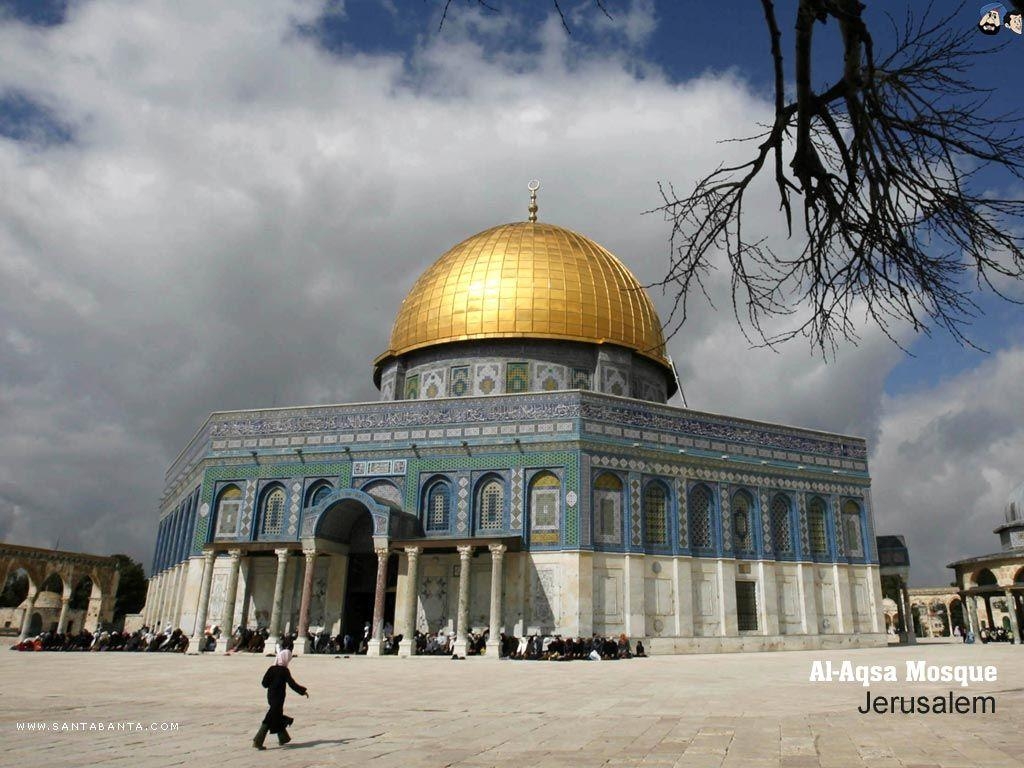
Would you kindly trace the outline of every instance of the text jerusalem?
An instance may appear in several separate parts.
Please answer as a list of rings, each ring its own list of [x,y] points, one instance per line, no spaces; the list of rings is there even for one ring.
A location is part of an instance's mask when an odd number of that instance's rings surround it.
[[[923,661],[906,661],[902,679],[895,665],[856,665],[847,660],[837,663],[830,661],[814,661],[811,667],[810,682],[856,682],[867,688],[873,683],[953,683],[965,688],[974,683],[995,683],[998,678],[997,667],[989,665],[933,665]],[[990,695],[963,695],[951,690],[943,694],[907,696],[899,695],[875,695],[868,689],[864,704],[856,708],[862,714],[994,714],[996,710],[996,699]]]

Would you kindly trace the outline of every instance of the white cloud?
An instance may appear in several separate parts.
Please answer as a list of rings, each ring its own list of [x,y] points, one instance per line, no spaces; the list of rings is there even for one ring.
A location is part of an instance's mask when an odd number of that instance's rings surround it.
[[[894,398],[884,398],[878,443],[872,459],[876,516],[883,519],[882,532],[906,534],[912,561],[912,581],[920,585],[949,583],[955,576],[945,566],[954,560],[999,551],[999,541],[991,530],[1005,521],[1003,514],[1009,492],[1024,479],[1024,410],[1020,406],[1024,368],[1024,346],[1002,350],[978,367],[924,389]]]
[[[668,227],[659,217],[639,215],[658,203],[656,180],[673,180],[681,189],[721,161],[742,156],[746,148],[716,141],[766,118],[769,107],[729,74],[673,84],[625,50],[579,51],[552,17],[535,32],[542,50],[530,56],[486,45],[489,38],[519,31],[515,16],[464,13],[410,56],[330,55],[296,28],[314,22],[323,7],[312,0],[241,2],[97,0],[72,6],[67,24],[49,29],[0,24],[0,87],[32,94],[73,125],[74,144],[42,148],[0,138],[0,386],[0,536],[12,541],[110,551],[150,557],[163,471],[210,410],[372,399],[371,359],[385,348],[396,309],[418,273],[451,245],[493,224],[526,217],[528,179],[541,178],[540,217],[586,233],[619,255],[645,282],[658,278],[666,264]],[[702,309],[670,344],[692,407],[875,436],[883,381],[900,354],[878,334],[866,331],[862,345],[826,367],[797,342],[775,352],[749,350],[728,312]],[[769,230],[777,205],[765,188],[757,219]],[[635,2],[630,12],[641,40],[649,3]],[[890,507],[879,489],[874,497],[879,511]]]

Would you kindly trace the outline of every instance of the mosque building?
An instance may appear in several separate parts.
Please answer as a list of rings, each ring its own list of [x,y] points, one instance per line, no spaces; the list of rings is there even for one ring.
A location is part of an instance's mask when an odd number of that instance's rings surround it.
[[[365,622],[372,625],[371,654],[378,653],[385,625],[410,638],[412,629],[455,632],[460,651],[469,631],[490,630],[490,657],[500,634],[627,635],[659,653],[862,647],[886,644],[865,440],[668,406],[677,386],[654,305],[637,279],[616,256],[581,234],[537,220],[535,190],[528,220],[489,228],[452,247],[420,276],[401,305],[386,349],[372,365],[379,402],[222,412],[210,414],[167,472],[147,603],[142,619],[151,625],[172,624],[201,637],[206,627],[267,626],[273,638],[295,629],[300,651],[310,631],[361,635]]]

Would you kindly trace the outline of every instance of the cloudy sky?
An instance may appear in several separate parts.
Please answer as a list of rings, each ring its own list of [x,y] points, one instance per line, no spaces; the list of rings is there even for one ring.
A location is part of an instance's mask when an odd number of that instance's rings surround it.
[[[453,243],[497,223],[525,218],[529,178],[541,179],[540,217],[586,233],[621,257],[644,281],[655,281],[666,267],[668,225],[642,212],[658,205],[658,180],[684,187],[721,162],[746,156],[750,149],[717,140],[747,134],[770,114],[765,35],[760,17],[648,0],[610,1],[611,19],[569,2],[572,36],[566,35],[547,2],[505,3],[499,15],[459,1],[439,31],[440,0],[146,0],[0,1],[0,540],[105,553],[121,550],[150,563],[164,470],[211,410],[375,399],[370,362],[385,347],[396,308],[417,275]],[[947,561],[994,550],[1005,497],[1024,477],[1024,321],[1019,308],[982,299],[988,313],[974,330],[988,354],[963,349],[944,337],[900,337],[916,356],[910,358],[871,327],[827,364],[798,341],[774,352],[750,349],[727,312],[701,305],[670,345],[691,407],[860,435],[869,438],[877,528],[909,536],[916,584],[948,583]],[[766,188],[750,222],[773,236],[775,203]],[[994,55],[993,67],[1024,61],[1024,41]],[[664,314],[669,297],[653,295]]]

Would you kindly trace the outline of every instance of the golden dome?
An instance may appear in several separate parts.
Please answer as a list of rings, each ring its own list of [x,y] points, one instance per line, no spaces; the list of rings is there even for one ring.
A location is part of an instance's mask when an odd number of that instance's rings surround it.
[[[513,338],[552,339],[622,345],[668,368],[660,322],[649,296],[631,272],[609,251],[582,235],[554,225],[527,221],[501,225],[475,235],[450,249],[420,276],[402,303],[394,324],[388,350],[374,361],[378,372],[383,361],[421,348],[458,341]]]

